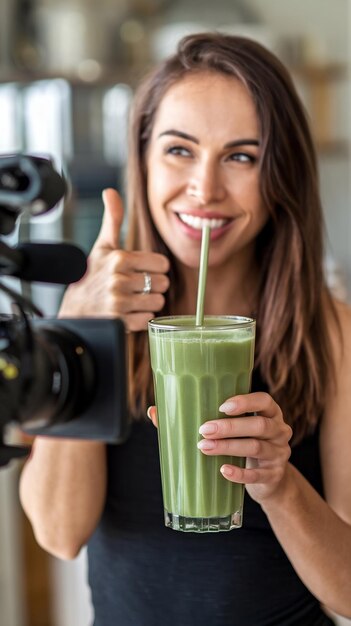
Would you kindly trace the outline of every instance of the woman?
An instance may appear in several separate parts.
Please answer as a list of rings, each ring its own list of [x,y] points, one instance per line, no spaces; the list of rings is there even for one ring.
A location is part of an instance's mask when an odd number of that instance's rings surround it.
[[[140,86],[132,113],[128,186],[129,232],[126,251],[120,248],[119,234],[123,216],[122,204],[115,190],[104,191],[105,211],[101,231],[91,253],[87,277],[66,292],[61,316],[120,316],[130,332],[130,390],[133,427],[129,440],[121,446],[105,446],[99,442],[54,441],[38,438],[21,480],[21,499],[42,547],[62,558],[72,558],[88,542],[89,574],[97,625],[177,625],[331,625],[321,603],[344,615],[351,615],[350,582],[351,515],[350,478],[351,400],[347,378],[351,365],[351,319],[349,309],[333,300],[325,284],[322,269],[322,219],[314,151],[304,112],[286,70],[272,54],[250,40],[218,34],[202,34],[183,38],[176,54],[157,68]],[[211,220],[211,239],[205,308],[207,314],[255,315],[257,322],[257,351],[252,393],[226,401],[226,418],[206,424],[212,427],[200,444],[201,453],[248,456],[246,470],[225,464],[221,471],[227,480],[246,483],[244,525],[236,532],[200,535],[173,532],[163,526],[156,430],[143,416],[153,400],[146,331],[148,320],[159,314],[194,313],[200,244],[199,235],[203,217]],[[255,412],[255,417],[232,417]]]

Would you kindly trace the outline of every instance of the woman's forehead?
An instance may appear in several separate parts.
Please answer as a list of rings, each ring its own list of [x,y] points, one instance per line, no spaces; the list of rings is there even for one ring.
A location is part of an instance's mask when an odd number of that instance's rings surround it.
[[[255,106],[252,97],[247,88],[238,78],[214,72],[202,72],[188,75],[178,81],[169,88],[161,100],[154,121],[154,129],[155,133],[163,132],[170,125],[181,124],[184,132],[192,132],[196,129],[207,131],[213,131],[222,127],[226,133],[246,132],[252,135],[259,135],[259,124]]]

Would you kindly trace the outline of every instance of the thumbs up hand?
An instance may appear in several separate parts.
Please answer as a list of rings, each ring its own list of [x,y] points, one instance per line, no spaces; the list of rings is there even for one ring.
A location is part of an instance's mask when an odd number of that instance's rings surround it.
[[[120,233],[123,220],[123,206],[119,194],[113,189],[107,189],[103,191],[104,213],[100,231],[88,259],[88,269],[82,280],[69,286],[66,292],[60,311],[60,317],[118,317],[123,319],[127,330],[134,331],[146,330],[148,321],[163,308],[165,301],[164,294],[169,287],[169,280],[166,274],[169,269],[169,260],[163,255],[157,253],[140,251],[126,251],[120,248]],[[147,274],[151,280],[151,290],[148,294],[143,291],[149,282]]]

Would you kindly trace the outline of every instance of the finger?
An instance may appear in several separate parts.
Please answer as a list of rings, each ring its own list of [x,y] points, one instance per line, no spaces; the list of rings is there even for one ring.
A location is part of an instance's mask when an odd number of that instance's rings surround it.
[[[111,277],[110,282],[110,288],[124,294],[138,293],[142,293],[145,285],[144,274],[140,272],[136,272],[131,274],[118,272]],[[151,289],[152,293],[157,293],[162,294],[168,290],[170,283],[169,279],[166,275],[157,273],[159,274],[150,274],[151,282]]]
[[[229,399],[219,407],[220,411],[228,415],[238,415],[246,413],[251,413],[258,412],[266,417],[273,418],[278,415],[281,416],[281,410],[279,406],[269,394],[264,392],[256,392],[243,395],[238,395]]]
[[[253,468],[241,468],[235,465],[225,464],[219,469],[224,477],[231,482],[249,485],[250,484],[264,484],[277,482],[281,476],[283,471],[282,467],[275,467],[267,469]]]
[[[148,327],[148,322],[155,317],[154,312],[143,312],[141,313],[131,313],[127,315],[123,316],[118,316],[121,317],[124,323],[126,328],[129,332],[133,332],[146,331]]]
[[[147,410],[147,415],[154,425],[156,428],[157,426],[157,411],[156,406],[150,406]]]
[[[110,308],[115,311],[117,315],[120,314],[126,315],[130,313],[136,313],[140,312],[149,313],[153,315],[155,311],[159,311],[164,307],[165,301],[165,297],[161,294],[133,294],[133,295],[111,292],[109,300]]]
[[[257,437],[263,439],[270,439],[277,435],[277,425],[275,421],[262,415],[250,416],[230,418],[222,418],[218,420],[209,421],[203,424],[199,430],[200,434],[207,439],[212,439],[238,437]]]
[[[264,440],[249,438],[247,439],[244,438],[240,439],[229,439],[209,440],[203,439],[197,443],[197,447],[205,454],[210,456],[217,455],[223,455],[243,457],[251,457],[259,460],[263,459],[266,461],[276,460],[278,456],[283,460],[288,455],[285,452],[285,448],[281,448],[271,443]]]
[[[143,272],[148,272],[152,274],[166,274],[170,268],[170,263],[167,257],[159,253],[153,252],[135,251],[117,250],[114,256],[111,267],[112,271],[130,274],[134,272],[139,273],[139,280],[143,280]]]
[[[120,244],[120,233],[123,220],[123,206],[121,198],[115,189],[109,188],[103,191],[102,196],[104,207],[103,219],[96,243],[99,247],[111,249],[117,249]]]

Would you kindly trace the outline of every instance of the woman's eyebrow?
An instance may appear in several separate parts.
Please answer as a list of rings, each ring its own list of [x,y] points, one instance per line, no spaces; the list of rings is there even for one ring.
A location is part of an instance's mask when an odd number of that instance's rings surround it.
[[[200,143],[199,139],[185,132],[174,129],[171,129],[161,132],[158,137],[163,137],[161,136],[169,135],[179,137],[193,142],[197,144],[201,144]],[[252,145],[259,146],[259,140],[252,138],[242,138],[226,143],[224,146],[225,149],[245,145]]]
[[[240,139],[229,142],[224,145],[224,148],[230,148],[239,146],[244,145],[252,145],[259,146],[260,144],[259,140],[255,139],[245,138],[241,139]]]
[[[179,137],[193,142],[197,144],[200,144],[199,140],[195,137],[184,132],[173,129],[169,129],[160,133],[158,137],[161,137],[165,135],[171,135]]]

